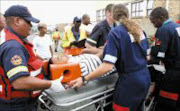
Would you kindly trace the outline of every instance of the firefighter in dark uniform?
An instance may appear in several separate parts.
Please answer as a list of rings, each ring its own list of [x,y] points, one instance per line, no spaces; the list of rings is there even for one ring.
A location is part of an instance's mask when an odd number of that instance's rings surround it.
[[[84,48],[82,52],[84,53],[88,53],[95,54],[104,47],[104,45],[106,42],[106,37],[110,30],[114,28],[115,28],[116,24],[115,24],[113,19],[112,16],[111,9],[112,11],[113,4],[108,4],[110,5],[107,5],[105,9],[106,19],[96,25],[93,29],[91,33],[89,38],[87,38],[85,46],[86,46],[85,50]]]
[[[114,66],[115,64],[118,74],[119,74],[119,78],[116,84],[114,93],[113,102],[113,107],[114,111],[142,111],[141,107],[144,100],[147,94],[149,88],[150,82],[150,78],[149,71],[147,67],[146,52],[148,48],[148,44],[147,39],[145,34],[139,26],[134,22],[128,19],[129,15],[128,10],[124,5],[120,4],[119,4],[114,6],[113,11],[113,18],[121,23],[121,25],[117,27],[108,34],[107,39],[107,45],[105,46],[104,53],[103,63],[93,72],[87,75],[72,81],[73,87],[75,89],[81,86],[82,84],[99,76],[101,76],[111,70]]]
[[[15,5],[13,6],[12,6],[6,11],[4,15],[6,19],[6,27],[1,31],[0,44],[0,111],[36,111],[36,102],[37,98],[41,93],[43,89],[48,89],[53,91],[56,92],[64,90],[64,88],[61,83],[62,76],[60,79],[58,79],[53,81],[41,80],[43,79],[42,68],[43,63],[34,55],[32,48],[32,44],[28,42],[29,41],[25,38],[30,34],[30,31],[32,26],[31,22],[39,23],[39,20],[33,17],[32,16],[27,8],[23,6],[19,5]]]
[[[168,11],[164,8],[160,7],[158,7],[154,9],[150,15],[150,21],[153,23],[154,27],[158,28],[155,35],[155,44],[152,48],[151,51],[151,55],[149,63],[154,64],[158,64],[161,62],[164,64],[166,71],[165,75],[164,75],[160,84],[160,89],[159,94],[157,100],[156,111],[180,111],[180,63],[180,25],[176,23],[175,23],[169,19]]]

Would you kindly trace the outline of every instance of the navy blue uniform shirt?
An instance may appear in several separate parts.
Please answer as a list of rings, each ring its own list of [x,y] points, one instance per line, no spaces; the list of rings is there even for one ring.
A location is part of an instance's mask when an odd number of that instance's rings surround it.
[[[172,20],[168,20],[163,23],[163,24],[157,31],[155,35],[155,46],[152,47],[151,54],[153,59],[152,59],[151,63],[158,63],[161,59],[165,65],[166,70],[167,69],[173,69],[171,68],[179,69],[180,71],[180,25],[171,21]]]
[[[107,21],[108,20],[105,20],[101,22],[96,25],[93,29],[91,33],[89,38],[87,38],[86,42],[93,46],[98,47],[96,48],[103,46],[104,46],[104,45],[106,41],[106,37],[109,32],[111,29]]]
[[[147,63],[146,58],[146,52],[149,47],[148,44],[146,36],[142,31],[141,39],[141,43],[139,44],[135,42],[133,36],[129,33],[128,33],[126,28],[124,26],[120,25],[110,32],[107,37],[107,44],[104,51],[104,57],[103,61],[108,62],[114,64],[116,64],[116,69],[120,71],[117,72],[124,73],[128,73],[139,70],[145,67],[146,67]],[[119,67],[116,63],[121,64]]]
[[[20,43],[14,40],[10,40],[6,42],[5,42],[0,45],[0,62],[5,72],[5,73],[9,80],[11,82],[15,80],[20,77],[25,76],[29,76],[29,73],[27,67],[27,62],[29,57],[28,52]],[[0,104],[3,103],[16,103],[14,104],[22,103],[30,99],[25,98],[23,99],[13,99],[8,101],[1,99],[0,100]],[[10,28],[7,28],[9,31],[17,36],[24,42],[27,40],[25,39],[15,32]]]

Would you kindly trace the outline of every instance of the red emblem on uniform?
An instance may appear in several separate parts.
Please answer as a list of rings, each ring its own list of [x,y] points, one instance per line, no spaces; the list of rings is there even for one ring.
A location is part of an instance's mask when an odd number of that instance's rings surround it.
[[[22,63],[22,58],[18,55],[14,55],[11,59],[11,63],[14,65],[18,65]]]
[[[161,42],[158,38],[155,43],[156,47],[157,46],[161,45]]]

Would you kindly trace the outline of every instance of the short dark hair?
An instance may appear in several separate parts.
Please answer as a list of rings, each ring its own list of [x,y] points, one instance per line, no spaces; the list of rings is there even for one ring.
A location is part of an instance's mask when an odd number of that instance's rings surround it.
[[[108,4],[105,9],[105,12],[109,11],[110,13],[112,9],[112,8],[114,5],[115,4]]]
[[[156,8],[151,12],[150,16],[154,17],[155,18],[160,18],[162,16],[166,18],[167,20],[169,17],[168,11],[164,8],[162,7],[158,7]]]
[[[84,14],[82,17],[83,20],[87,18],[88,17],[90,16],[88,14]]]

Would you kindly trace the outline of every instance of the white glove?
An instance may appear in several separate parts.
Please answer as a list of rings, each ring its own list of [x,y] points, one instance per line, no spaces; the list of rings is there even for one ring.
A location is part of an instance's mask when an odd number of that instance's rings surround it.
[[[63,76],[59,77],[61,78],[51,81],[52,82],[50,87],[49,90],[51,90],[53,92],[60,92],[65,91],[65,89],[63,85],[62,86],[61,82],[63,78]]]

